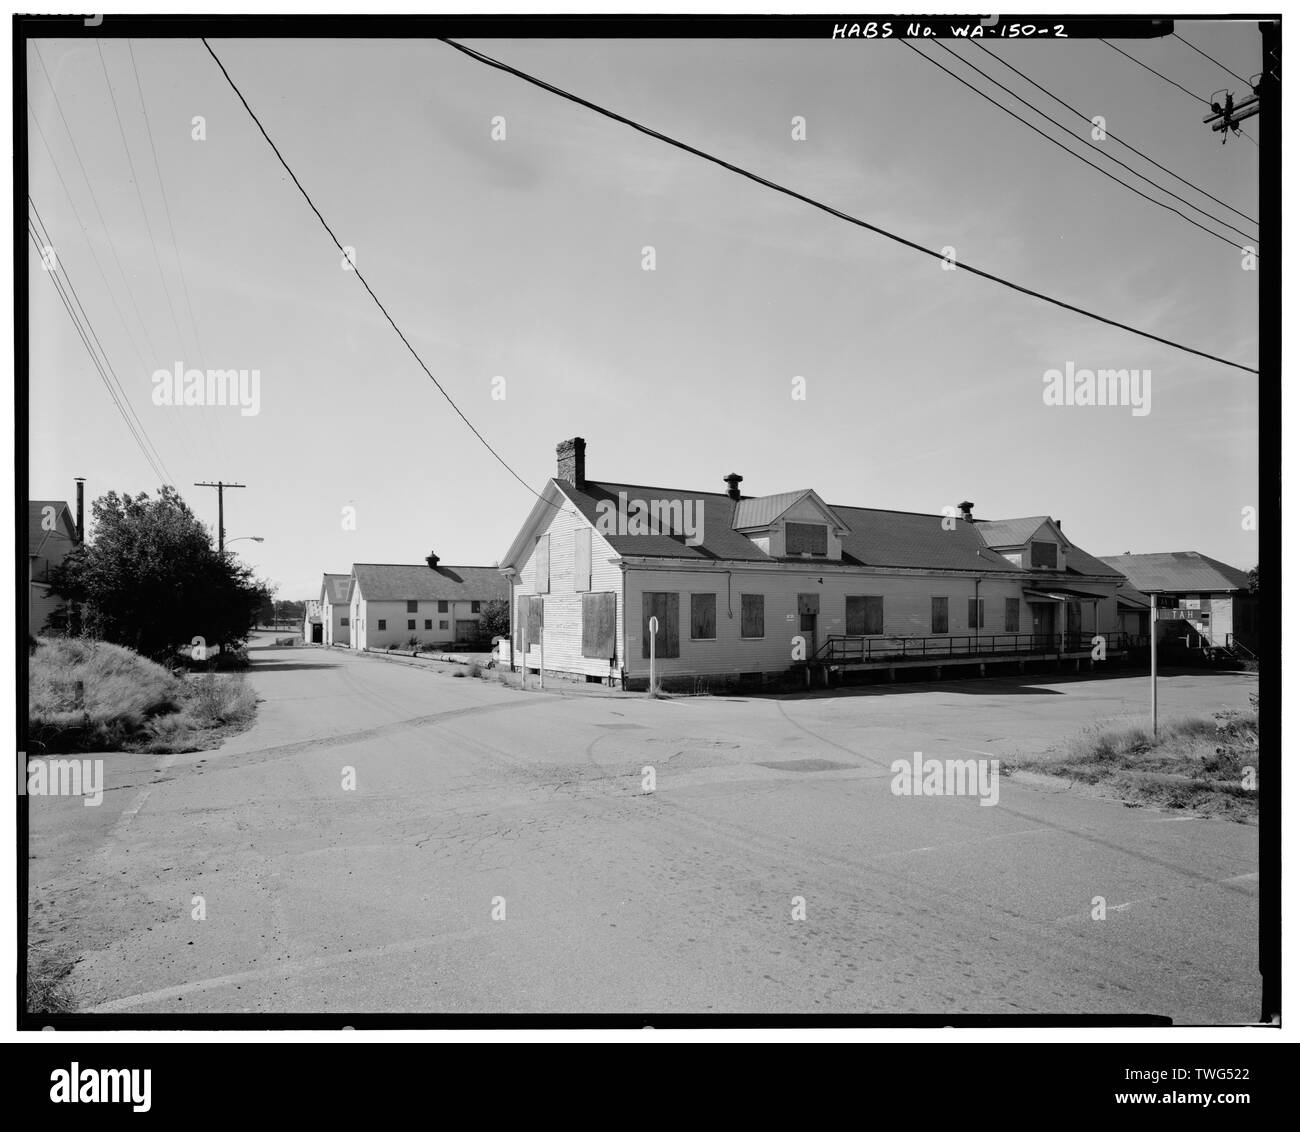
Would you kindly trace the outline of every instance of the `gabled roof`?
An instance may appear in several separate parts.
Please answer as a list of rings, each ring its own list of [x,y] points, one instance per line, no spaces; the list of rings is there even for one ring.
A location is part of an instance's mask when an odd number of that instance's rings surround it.
[[[75,520],[66,501],[46,500],[31,500],[28,505],[28,556],[38,555],[48,537],[57,533],[75,541]],[[54,531],[43,529],[42,523],[46,507],[55,509],[56,522],[63,521],[63,529]]]
[[[1118,578],[1123,575],[1102,560],[1089,554],[1066,538],[1058,523],[1048,515],[996,520],[975,520],[974,524],[989,547],[1005,550],[1023,545],[1045,524],[1049,525],[1066,546],[1064,573]]]
[[[1043,523],[1051,521],[1049,516],[1035,516],[994,521],[977,519],[975,523],[987,545],[991,547],[1007,548],[1024,545]]]
[[[347,604],[351,578],[351,574],[337,574],[325,573],[323,577],[321,592],[321,600],[328,598],[330,604],[335,605]]]
[[[1107,556],[1100,560],[1124,574],[1136,589],[1146,592],[1203,592],[1245,590],[1250,587],[1247,573],[1195,551]]]
[[[824,503],[813,489],[804,489],[796,491],[767,496],[743,498],[736,505],[732,526],[741,530],[767,527],[797,503],[810,496],[819,511],[827,513],[827,518],[835,523],[837,530],[845,527],[838,515]]]
[[[369,564],[354,564],[351,577],[359,587],[362,595],[367,601],[412,600],[509,600],[509,585],[497,567],[483,566],[439,566],[431,569],[428,565]]]
[[[842,538],[842,564],[882,567],[950,569],[987,572],[1016,570],[1011,563],[986,547],[974,524],[958,521],[954,530],[944,529],[939,515],[834,506],[830,508],[848,528]],[[564,481],[550,481],[593,526],[597,526],[598,504],[607,500],[617,504],[619,491],[627,493],[628,499],[698,501],[703,504],[702,543],[691,547],[682,535],[603,535],[617,554],[633,557],[656,557],[702,561],[770,562],[785,561],[809,565],[806,558],[773,559],[761,551],[749,538],[734,528],[737,503],[724,493],[701,493],[649,486],[588,481],[581,491]],[[534,509],[534,520],[543,519],[540,502]]]

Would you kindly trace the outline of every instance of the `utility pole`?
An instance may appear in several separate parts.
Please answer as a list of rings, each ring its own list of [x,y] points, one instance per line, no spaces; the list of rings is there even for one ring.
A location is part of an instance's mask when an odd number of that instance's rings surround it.
[[[247,486],[239,483],[227,483],[218,481],[197,483],[193,486],[203,486],[216,488],[218,492],[218,506],[219,510],[218,529],[218,547],[219,555],[224,555],[224,490],[228,488],[243,488]]]
[[[1149,631],[1150,665],[1151,728],[1153,741],[1157,738],[1158,730],[1157,705],[1157,596],[1153,591],[1150,596]]]

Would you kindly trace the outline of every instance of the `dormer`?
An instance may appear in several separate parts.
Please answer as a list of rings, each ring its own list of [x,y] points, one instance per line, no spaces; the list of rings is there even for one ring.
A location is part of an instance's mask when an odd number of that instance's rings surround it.
[[[733,520],[733,528],[748,537],[759,550],[773,558],[805,558],[811,561],[840,561],[842,554],[842,537],[850,531],[837,514],[810,488],[778,495],[742,499],[737,504]]]
[[[1070,546],[1057,523],[1048,516],[1032,519],[979,522],[979,530],[989,548],[1008,560],[1015,566],[1028,572],[1066,572]]]

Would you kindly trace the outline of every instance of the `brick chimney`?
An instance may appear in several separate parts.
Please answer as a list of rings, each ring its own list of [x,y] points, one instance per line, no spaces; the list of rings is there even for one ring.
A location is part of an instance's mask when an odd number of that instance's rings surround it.
[[[585,468],[585,440],[579,436],[563,441],[557,445],[557,468],[556,479],[569,484],[580,491],[586,487]]]
[[[741,496],[739,485],[743,480],[743,476],[736,473],[732,473],[724,477],[724,482],[728,483],[728,497],[734,501],[739,501]]]
[[[84,477],[76,477],[76,540],[78,544],[84,543],[85,537],[84,514]]]
[[[963,520],[969,522],[974,522],[973,515],[973,502],[969,501],[963,501],[958,506],[961,512]]]
[[[438,555],[432,552],[426,557],[426,562],[430,569],[436,569],[440,560]]]

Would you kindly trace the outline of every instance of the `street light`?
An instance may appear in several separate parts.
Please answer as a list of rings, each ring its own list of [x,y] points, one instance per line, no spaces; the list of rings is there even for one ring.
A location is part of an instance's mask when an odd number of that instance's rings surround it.
[[[263,537],[259,536],[240,536],[239,538],[228,540],[227,539],[225,544],[228,548],[233,542],[245,540],[260,543],[265,541]]]

